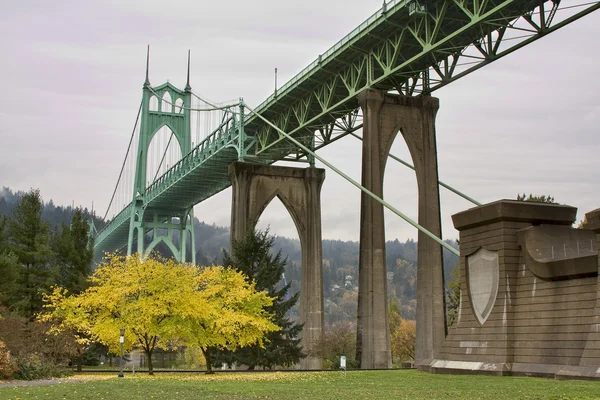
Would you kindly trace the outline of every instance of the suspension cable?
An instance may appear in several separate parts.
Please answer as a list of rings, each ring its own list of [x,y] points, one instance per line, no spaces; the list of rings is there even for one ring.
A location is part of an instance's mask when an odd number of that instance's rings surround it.
[[[238,106],[239,103],[234,103],[228,104],[224,106],[219,106],[210,101],[207,100],[199,96],[199,95],[192,91],[191,93],[198,99],[203,102],[215,108],[215,109],[219,109],[233,107]]]
[[[118,187],[120,181],[124,170],[126,165],[126,163],[131,147],[142,109],[143,101],[140,104],[136,119],[127,150],[119,175],[117,182],[110,201],[103,219],[105,221],[111,206],[115,197]]]
[[[209,111],[224,110],[228,110],[239,105],[237,103],[227,104],[222,106],[218,106],[201,98],[193,92],[190,92],[197,98],[213,107],[214,108],[196,108],[186,107],[182,104],[183,105],[177,105],[171,102],[160,97],[160,95],[154,91],[154,89],[150,87],[147,88],[158,98],[162,99],[161,100],[170,105],[178,108],[183,110],[196,111]]]

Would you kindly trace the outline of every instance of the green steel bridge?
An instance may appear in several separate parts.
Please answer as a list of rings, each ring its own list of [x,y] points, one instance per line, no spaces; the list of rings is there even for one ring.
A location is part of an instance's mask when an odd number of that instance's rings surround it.
[[[168,83],[153,87],[147,78],[144,87],[144,95],[126,158],[105,219],[107,223],[100,231],[94,232],[96,259],[106,252],[132,246],[135,241],[133,224],[143,228],[141,234],[153,228],[175,229],[193,214],[192,207],[231,185],[228,175],[228,164],[238,160],[268,164],[284,159],[314,163],[315,151],[361,129],[363,123],[356,95],[369,88],[411,96],[426,95],[600,8],[600,1],[570,0],[391,0],[280,88],[253,110],[241,101],[218,105],[201,98],[190,89],[188,64],[188,84],[183,91]],[[170,134],[166,146],[154,156],[159,162],[153,179],[147,179],[150,141],[162,127],[168,127]],[[194,144],[190,136],[190,125],[210,121],[205,134]],[[135,168],[135,178],[127,179],[125,170]],[[126,192],[121,201],[116,201],[119,186]],[[165,241],[179,259],[183,257],[169,241]],[[165,163],[168,151],[174,154],[172,164]],[[175,216],[182,218],[178,223],[170,220]],[[179,144],[173,153],[171,143]],[[148,251],[154,246],[159,240],[148,245]],[[217,117],[205,117],[211,113]]]

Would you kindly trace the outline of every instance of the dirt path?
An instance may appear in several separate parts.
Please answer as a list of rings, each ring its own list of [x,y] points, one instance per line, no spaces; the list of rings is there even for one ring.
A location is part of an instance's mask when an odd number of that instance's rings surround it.
[[[65,378],[49,379],[26,381],[17,380],[13,381],[0,381],[0,388],[7,387],[34,386],[41,386],[58,384],[67,383],[77,383],[90,381],[95,380],[99,380],[110,379],[110,376],[92,376],[88,377],[77,377]]]

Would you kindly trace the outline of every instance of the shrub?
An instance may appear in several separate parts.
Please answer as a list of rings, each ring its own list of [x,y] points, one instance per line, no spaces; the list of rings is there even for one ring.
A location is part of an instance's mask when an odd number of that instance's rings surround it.
[[[64,376],[67,371],[59,366],[66,366],[76,349],[73,338],[67,334],[53,335],[48,334],[50,324],[30,321],[22,317],[5,312],[1,314],[2,320],[0,324],[0,337],[4,350],[0,350],[0,359],[13,361],[6,368],[0,367],[0,376],[9,377],[11,374],[13,378],[28,380]]]
[[[348,358],[346,364],[347,368],[358,368],[359,362],[355,360],[356,344],[356,334],[354,326],[349,323],[340,323],[332,326],[326,329],[321,340],[313,344],[310,354],[321,358],[323,363],[322,365],[324,369],[339,369],[340,363],[340,356],[344,355]]]
[[[4,342],[0,340],[0,379],[10,379],[13,375],[17,368],[16,364],[12,357],[11,358],[10,352]]]
[[[61,377],[71,375],[71,371],[60,367],[53,363],[45,359],[37,353],[33,353],[23,357],[17,358],[17,371],[13,374],[14,378],[24,380],[31,380],[48,378]]]
[[[100,359],[99,348],[93,344],[93,345],[87,348],[83,353],[81,357],[81,361],[82,365],[93,366],[100,366]],[[76,358],[73,363],[77,362]]]

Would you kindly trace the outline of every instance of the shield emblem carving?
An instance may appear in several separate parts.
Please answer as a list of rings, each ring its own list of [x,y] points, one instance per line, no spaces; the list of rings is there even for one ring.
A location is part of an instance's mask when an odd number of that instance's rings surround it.
[[[498,293],[499,275],[498,252],[481,248],[467,258],[467,271],[469,295],[474,313],[480,324],[484,324],[490,314]]]

